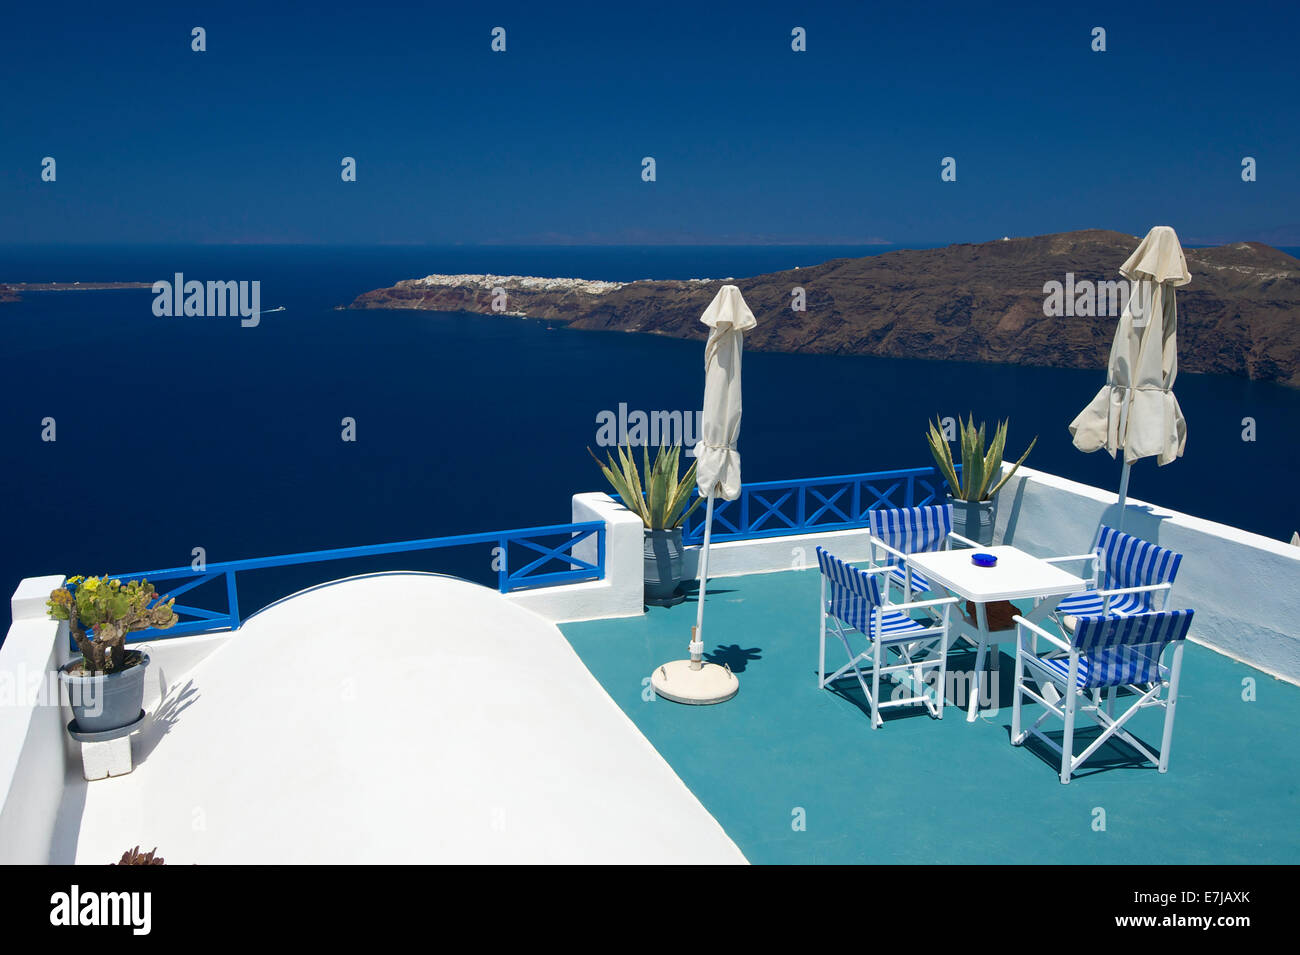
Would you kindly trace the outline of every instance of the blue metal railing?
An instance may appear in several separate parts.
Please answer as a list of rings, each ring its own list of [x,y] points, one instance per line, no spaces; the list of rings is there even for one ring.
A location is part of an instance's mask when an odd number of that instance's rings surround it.
[[[734,501],[715,500],[712,540],[719,541],[786,536],[825,530],[841,530],[867,527],[869,511],[879,507],[891,508],[919,506],[943,500],[947,484],[936,467],[915,468],[787,481],[774,481],[743,484],[740,497]],[[688,518],[683,529],[683,542],[695,544],[703,541],[705,509],[702,503]]]
[[[165,631],[147,630],[132,634],[129,641],[153,640],[228,629],[238,629],[241,622],[236,576],[240,572],[304,564],[472,545],[494,544],[500,550],[493,555],[498,575],[498,588],[503,594],[524,589],[604,579],[605,572],[606,526],[602,521],[544,526],[298,553],[271,557],[209,563],[199,569],[190,566],[109,576],[125,580],[145,578],[156,585],[163,597],[179,597],[205,583],[225,577],[225,609],[216,610],[178,603],[173,607],[181,621]],[[596,557],[594,563],[574,555],[574,547],[596,535]],[[510,562],[511,545],[531,552],[526,563],[513,569]],[[544,570],[552,561],[568,565],[567,570]],[[182,583],[169,589],[159,584],[171,579]],[[563,537],[557,544],[546,543],[544,539]]]

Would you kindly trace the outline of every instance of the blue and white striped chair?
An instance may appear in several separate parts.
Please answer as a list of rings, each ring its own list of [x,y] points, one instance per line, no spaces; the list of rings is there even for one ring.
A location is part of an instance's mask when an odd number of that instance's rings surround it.
[[[1122,739],[1156,764],[1159,772],[1167,773],[1184,644],[1193,616],[1192,609],[1079,618],[1069,644],[1019,615],[1014,618],[1018,625],[1015,689],[1012,722],[1012,744],[1021,746],[1031,733],[1061,755],[1060,781],[1064,784],[1112,735]],[[1159,755],[1153,753],[1123,727],[1141,709],[1155,706],[1165,707],[1164,726]],[[1073,740],[1076,717],[1080,711],[1090,716],[1103,731],[1078,757],[1073,756]],[[1022,697],[1045,705],[1046,710],[1028,730],[1021,731]],[[1039,726],[1053,714],[1064,722],[1064,735],[1060,746],[1039,731]],[[1113,712],[1120,689],[1137,698],[1117,719]],[[1034,637],[1045,639],[1055,649],[1039,656]],[[1061,699],[1052,701],[1044,691],[1048,685],[1055,687]],[[1170,664],[1160,662],[1165,649],[1174,646]],[[1037,681],[1037,690],[1026,684],[1026,675]]]
[[[1104,525],[1100,529],[1097,542],[1091,554],[1048,559],[1053,563],[1092,559],[1091,589],[1062,599],[1053,614],[1064,631],[1073,631],[1077,618],[1112,614],[1124,616],[1164,609],[1182,558],[1180,554]]]
[[[821,574],[820,623],[819,688],[823,689],[853,671],[869,704],[873,730],[884,724],[879,711],[887,707],[923,704],[934,718],[942,719],[950,608],[956,597],[892,605],[888,601],[888,583],[881,580],[890,568],[857,569],[818,547],[817,554]],[[881,676],[908,671],[913,695],[880,700]],[[849,661],[833,673],[826,674],[826,640],[828,629],[842,642]],[[929,625],[913,619],[908,612],[916,609],[935,610],[942,608],[939,619]],[[866,639],[867,649],[857,654],[849,639],[854,633]],[[926,687],[926,674],[938,670],[933,687]],[[861,666],[869,663],[870,687]],[[891,652],[899,662],[889,663]]]
[[[976,543],[953,532],[952,504],[893,509],[875,509],[868,513],[871,565],[888,567],[888,579],[900,588],[904,601],[932,590],[928,579],[910,567],[907,558],[910,554],[947,550],[954,541],[973,547]],[[877,547],[887,554],[878,565]]]

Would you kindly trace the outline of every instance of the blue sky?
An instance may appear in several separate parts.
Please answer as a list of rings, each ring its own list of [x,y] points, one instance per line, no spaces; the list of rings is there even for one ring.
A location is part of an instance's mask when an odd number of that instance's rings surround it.
[[[124,242],[471,243],[954,242],[1098,227],[1142,234],[1154,223],[1173,224],[1188,244],[1248,239],[1300,245],[1300,131],[1297,127],[1296,4],[1000,4],[741,3],[535,4],[221,3],[10,5],[0,46],[0,243]],[[1241,182],[1243,156],[1257,158],[1258,182]],[[339,179],[343,156],[357,159],[358,182]],[[193,26],[207,29],[207,53],[189,49]],[[940,182],[940,160],[957,159],[957,182]],[[789,48],[794,26],[807,28],[807,53]],[[1107,52],[1089,49],[1094,26],[1107,29]],[[40,181],[44,156],[57,160],[57,182]],[[643,156],[656,158],[657,182],[641,181]],[[505,54],[489,49],[496,25],[507,29]]]

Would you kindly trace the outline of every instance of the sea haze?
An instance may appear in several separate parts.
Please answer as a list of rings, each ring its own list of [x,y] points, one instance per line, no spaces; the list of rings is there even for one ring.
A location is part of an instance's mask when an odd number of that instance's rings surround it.
[[[258,328],[242,328],[238,318],[156,318],[149,290],[31,293],[20,303],[2,304],[6,373],[0,380],[5,467],[0,472],[6,536],[0,579],[9,594],[24,576],[131,571],[189,564],[196,546],[214,561],[568,521],[570,494],[603,487],[590,456],[601,410],[695,410],[702,392],[700,344],[644,335],[577,332],[526,320],[417,312],[335,310],[362,292],[428,273],[492,272],[616,280],[748,276],[892,247],[537,247],[376,248],[215,246],[211,247],[0,248],[0,281],[156,281],[182,271],[188,280],[261,280],[263,317]],[[1009,453],[1017,455],[1036,433],[1040,440],[1028,464],[1108,489],[1118,485],[1120,463],[1074,450],[1066,426],[1102,385],[1105,372],[845,357],[749,353],[745,362],[745,413],[740,446],[748,481],[806,477],[930,464],[923,436],[927,415],[1011,417]],[[1284,540],[1300,525],[1295,506],[1279,509],[1274,489],[1291,476],[1299,391],[1238,379],[1182,373],[1176,390],[1190,429],[1185,458],[1163,468],[1144,460],[1133,467],[1132,496]],[[493,578],[489,548],[270,572],[241,580],[242,611],[247,615],[280,594],[347,573],[406,567],[453,572],[490,584]],[[341,441],[343,417],[356,419],[357,442]],[[44,418],[56,419],[57,441],[40,440]],[[1258,441],[1241,440],[1246,417],[1255,419]],[[1089,542],[1065,540],[1061,552],[1077,551]]]

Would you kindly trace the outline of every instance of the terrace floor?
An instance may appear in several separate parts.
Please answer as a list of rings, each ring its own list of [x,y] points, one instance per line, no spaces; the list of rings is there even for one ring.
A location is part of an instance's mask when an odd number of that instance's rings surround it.
[[[1300,689],[1190,642],[1186,647],[1169,772],[1163,776],[1124,743],[1109,743],[1067,787],[1060,784],[1051,751],[1009,745],[1014,648],[1002,646],[999,711],[970,725],[957,707],[947,707],[940,722],[911,707],[885,711],[885,726],[873,732],[855,681],[849,694],[816,688],[818,572],[814,569],[718,579],[711,584],[705,618],[707,659],[728,663],[741,680],[739,696],[721,705],[694,708],[654,698],[647,681],[655,665],[684,657],[697,607],[693,599],[674,608],[652,608],[641,618],[570,623],[560,628],[589,669],[753,863],[1295,863],[1300,861],[1300,828],[1294,824],[1300,774],[1292,754],[1300,713]],[[1152,709],[1136,716],[1129,728],[1152,749],[1159,745],[1162,712]],[[953,649],[949,669],[970,670],[975,653]],[[837,640],[827,645],[827,667],[844,662]],[[1243,679],[1254,678],[1256,701],[1243,701]],[[1042,708],[1026,707],[1034,719]]]

